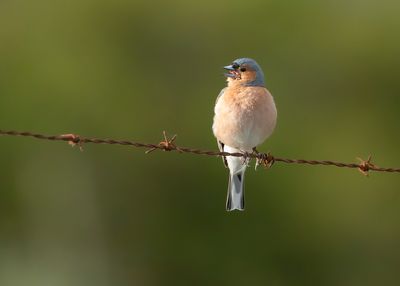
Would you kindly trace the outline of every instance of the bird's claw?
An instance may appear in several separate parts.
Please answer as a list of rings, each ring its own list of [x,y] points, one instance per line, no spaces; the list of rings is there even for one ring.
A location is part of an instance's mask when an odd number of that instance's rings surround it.
[[[256,148],[256,147],[253,148],[253,153],[256,157],[255,170],[256,172],[258,165],[259,167],[260,161],[258,157],[260,156],[260,154],[259,152]]]
[[[253,154],[246,151],[242,152],[243,156],[242,157],[242,164],[245,165],[247,166],[245,167],[249,167],[249,165],[252,155]]]

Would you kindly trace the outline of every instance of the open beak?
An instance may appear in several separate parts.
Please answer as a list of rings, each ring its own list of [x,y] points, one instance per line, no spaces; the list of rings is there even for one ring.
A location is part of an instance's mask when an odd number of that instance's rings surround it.
[[[228,72],[224,74],[227,78],[228,77],[235,79],[239,79],[241,78],[240,73],[231,65],[227,65],[229,66],[224,66],[224,69],[228,71]]]

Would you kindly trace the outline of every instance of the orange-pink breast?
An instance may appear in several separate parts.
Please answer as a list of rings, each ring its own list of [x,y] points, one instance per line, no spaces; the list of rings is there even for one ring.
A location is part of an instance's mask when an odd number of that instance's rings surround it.
[[[220,97],[216,103],[213,127],[213,131],[218,140],[229,146],[237,148],[244,151],[248,151],[262,143],[266,138],[270,136],[274,129],[276,124],[277,112],[273,98],[266,88],[260,87],[250,87],[234,86],[226,88],[224,94]]]

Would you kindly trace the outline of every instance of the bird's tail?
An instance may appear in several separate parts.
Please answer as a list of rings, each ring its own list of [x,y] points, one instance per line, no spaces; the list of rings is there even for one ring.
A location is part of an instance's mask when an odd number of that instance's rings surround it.
[[[245,168],[243,168],[243,170],[237,173],[233,174],[229,174],[229,181],[228,188],[226,205],[226,209],[227,211],[238,210],[243,211],[245,207],[244,204],[244,180]]]

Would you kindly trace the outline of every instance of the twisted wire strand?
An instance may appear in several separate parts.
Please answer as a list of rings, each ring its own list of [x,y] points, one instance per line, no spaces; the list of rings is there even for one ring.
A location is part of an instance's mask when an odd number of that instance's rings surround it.
[[[29,137],[42,140],[55,141],[65,141],[73,146],[78,145],[82,151],[82,145],[87,143],[98,144],[115,145],[130,146],[138,148],[147,148],[146,154],[156,150],[171,151],[176,151],[180,153],[189,153],[198,155],[215,156],[219,157],[226,156],[231,156],[249,158],[253,158],[257,160],[257,163],[264,165],[266,167],[271,167],[274,163],[279,162],[289,164],[315,165],[332,166],[343,168],[351,168],[358,169],[362,174],[367,175],[369,171],[396,173],[400,173],[400,168],[389,168],[377,166],[371,162],[371,156],[366,160],[359,159],[361,163],[346,163],[327,160],[316,160],[294,159],[275,157],[268,153],[232,153],[184,147],[175,145],[176,135],[171,138],[168,138],[165,131],[163,132],[164,140],[156,144],[136,142],[128,140],[121,140],[85,137],[73,134],[53,135],[47,135],[29,132],[11,131],[0,130],[0,135],[9,136]]]

